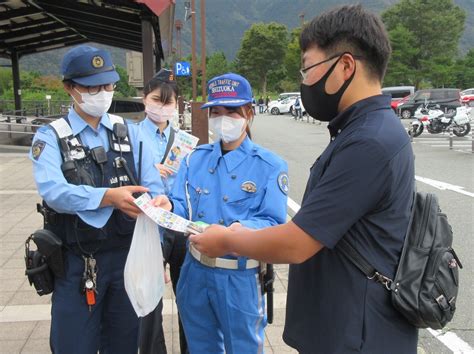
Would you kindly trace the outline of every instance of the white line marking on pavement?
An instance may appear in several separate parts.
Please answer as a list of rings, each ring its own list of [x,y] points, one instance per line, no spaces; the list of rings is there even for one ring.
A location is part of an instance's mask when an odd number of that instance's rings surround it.
[[[36,305],[16,305],[4,306],[0,311],[0,323],[17,322],[44,321],[49,321],[51,318],[51,304],[40,304]],[[163,315],[172,315],[177,313],[177,308],[174,299],[163,299]],[[286,309],[286,293],[274,293],[274,309]]]
[[[470,146],[471,145],[469,142],[465,144],[463,144],[457,143],[453,145],[458,148],[466,147],[466,148]],[[443,147],[445,148],[450,146],[446,144],[432,144],[429,146],[434,147]]]
[[[444,332],[439,330],[428,329],[428,332],[434,336],[437,339],[442,342],[445,346],[451,350],[456,354],[461,353],[474,353],[474,351],[469,344],[465,342],[461,339],[454,333],[448,331]],[[300,208],[300,207],[295,201],[288,197],[287,205],[292,211],[296,213]]]
[[[416,180],[421,182],[432,186],[440,190],[449,190],[465,195],[472,197],[474,197],[474,193],[469,192],[464,190],[464,187],[449,184],[449,183],[444,182],[418,176],[414,176]]]
[[[22,194],[38,194],[37,190],[0,190],[0,195],[5,195]]]
[[[0,312],[0,323],[13,322],[45,321],[49,321],[51,318],[51,304],[42,304],[38,305],[17,305],[5,306]],[[169,315],[176,314],[177,310],[176,305],[173,299],[163,299],[163,315]]]
[[[287,204],[290,209],[295,213],[297,213],[299,211],[300,207],[296,202],[289,197],[288,198]]]
[[[453,333],[448,331],[449,332],[444,332],[440,330],[427,329],[429,333],[431,333],[434,337],[440,341],[447,347],[455,353],[474,353],[473,348],[467,343],[462,340]]]

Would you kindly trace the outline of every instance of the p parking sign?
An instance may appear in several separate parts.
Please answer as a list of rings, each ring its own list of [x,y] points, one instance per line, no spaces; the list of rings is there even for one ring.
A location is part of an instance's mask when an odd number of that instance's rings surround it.
[[[189,62],[176,62],[175,67],[175,75],[178,76],[190,76],[191,73],[190,64]]]

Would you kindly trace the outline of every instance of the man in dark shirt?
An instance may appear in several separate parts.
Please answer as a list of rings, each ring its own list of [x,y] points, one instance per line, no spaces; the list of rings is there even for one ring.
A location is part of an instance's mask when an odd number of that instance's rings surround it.
[[[251,232],[239,227],[226,228],[216,225],[210,226],[203,234],[191,236],[190,240],[198,250],[212,257],[235,252],[241,255],[271,263],[290,263],[286,321],[284,335],[285,342],[302,353],[395,353],[414,354],[417,350],[417,329],[408,323],[391,304],[389,291],[381,284],[367,278],[337,250],[337,242],[344,237],[381,272],[390,277],[394,276],[408,225],[414,185],[414,161],[409,139],[400,122],[390,109],[390,97],[381,95],[381,84],[391,52],[390,44],[381,20],[358,5],[340,7],[320,15],[304,28],[300,40],[303,58],[301,97],[307,113],[318,120],[329,122],[330,143],[313,165],[301,208],[291,221],[286,224]],[[278,181],[283,191],[287,189],[282,181]]]

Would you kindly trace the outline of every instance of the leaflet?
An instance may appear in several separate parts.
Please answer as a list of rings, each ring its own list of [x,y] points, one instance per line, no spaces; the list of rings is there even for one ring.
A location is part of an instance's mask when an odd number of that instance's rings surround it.
[[[145,193],[135,200],[134,203],[149,217],[157,224],[162,227],[172,230],[185,233],[194,233],[194,234],[202,232],[207,225],[208,224],[197,222],[193,222],[186,219],[178,215],[160,208],[153,205],[152,199],[149,194]]]
[[[179,130],[175,136],[174,141],[168,153],[164,162],[164,165],[176,173],[179,169],[182,159],[194,149],[198,141],[200,139],[182,130]]]

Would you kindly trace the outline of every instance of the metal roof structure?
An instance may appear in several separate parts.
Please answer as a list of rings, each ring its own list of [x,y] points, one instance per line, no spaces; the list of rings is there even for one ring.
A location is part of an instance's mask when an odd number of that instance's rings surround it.
[[[152,26],[157,46],[155,50],[161,52],[157,54],[163,59],[158,17],[145,5],[129,0],[8,0],[0,4],[0,57],[11,58],[14,51],[20,57],[25,55],[78,44],[88,42],[93,42],[141,52],[142,48],[142,20],[145,16]]]
[[[0,57],[11,59],[12,64],[15,111],[21,110],[21,93],[19,75],[19,58],[26,55],[32,54],[88,42],[93,42],[143,53],[143,72],[145,81],[151,78],[154,72],[161,67],[161,61],[164,57],[160,27],[159,15],[173,4],[175,0],[0,0]],[[174,15],[174,6],[163,18],[164,24],[163,28],[170,28]],[[168,44],[171,39],[171,33],[165,33],[164,43]]]

